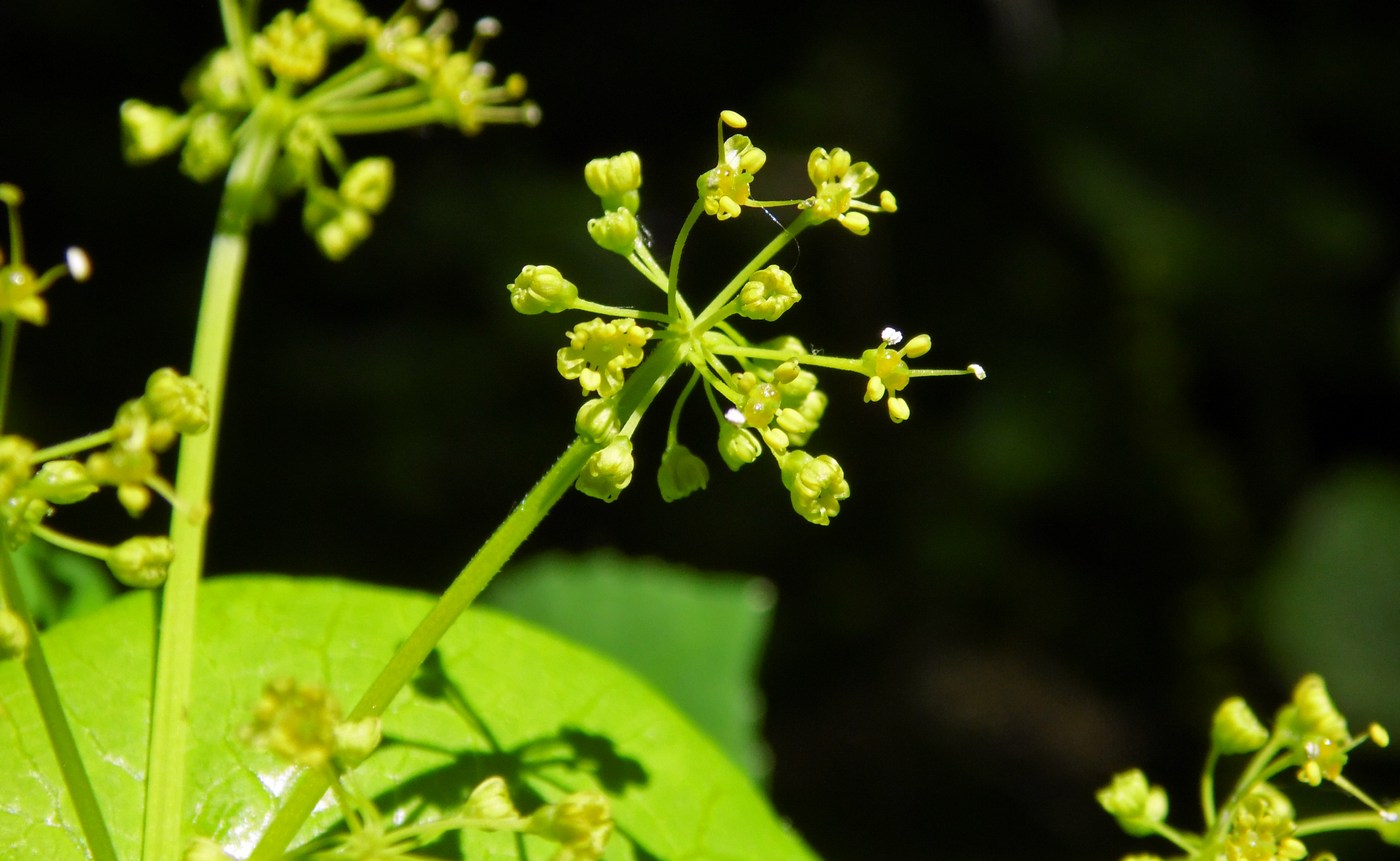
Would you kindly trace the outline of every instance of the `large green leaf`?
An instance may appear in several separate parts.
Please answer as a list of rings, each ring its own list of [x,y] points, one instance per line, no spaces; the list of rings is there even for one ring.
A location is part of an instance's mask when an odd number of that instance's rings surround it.
[[[627,558],[610,551],[582,557],[547,555],[511,569],[486,594],[490,604],[545,627],[608,656],[638,673],[664,694],[756,779],[767,775],[767,754],[758,729],[763,703],[755,681],[762,649],[771,623],[774,591],[769,581],[756,577],[704,575],[657,560]]]
[[[358,784],[385,808],[434,810],[455,805],[486,774],[505,774],[524,809],[581,788],[601,788],[610,796],[619,832],[607,858],[811,860],[812,853],[785,827],[752,784],[708,738],[641,680],[602,657],[498,612],[473,609],[438,648],[439,667],[397,698],[385,715],[386,745],[354,773]],[[261,576],[216,579],[201,594],[188,811],[191,835],[210,835],[238,855],[246,855],[295,771],[235,740],[265,682],[283,676],[324,683],[348,706],[430,605],[425,595],[334,580]],[[148,594],[132,594],[88,616],[56,626],[43,641],[123,859],[136,859],[142,799],[154,603]],[[6,858],[78,859],[86,856],[20,668],[12,662],[0,669],[0,846],[13,847]],[[517,844],[498,835],[470,851],[473,858],[515,858]],[[303,837],[333,827],[340,817],[330,807],[315,814]],[[451,705],[460,693],[476,720]],[[528,852],[530,858],[547,859],[548,851]]]

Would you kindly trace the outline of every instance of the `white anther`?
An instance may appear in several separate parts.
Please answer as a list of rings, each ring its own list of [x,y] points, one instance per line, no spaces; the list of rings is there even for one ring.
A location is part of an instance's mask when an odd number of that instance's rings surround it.
[[[971,364],[967,366],[967,370],[974,375],[976,379],[981,380],[986,379],[986,373],[982,366],[975,364]]]
[[[892,346],[897,345],[903,340],[903,336],[900,331],[892,327],[887,327],[881,331],[881,337],[883,341]]]
[[[86,252],[80,247],[74,246],[67,249],[66,254],[66,263],[70,274],[75,281],[83,282],[89,279],[92,273],[92,265]]]
[[[742,412],[738,408],[732,407],[724,415],[725,420],[736,427],[744,427],[747,422]]]
[[[499,20],[493,17],[483,17],[476,22],[475,27],[475,33],[483,37],[494,37],[500,34],[502,26]]]

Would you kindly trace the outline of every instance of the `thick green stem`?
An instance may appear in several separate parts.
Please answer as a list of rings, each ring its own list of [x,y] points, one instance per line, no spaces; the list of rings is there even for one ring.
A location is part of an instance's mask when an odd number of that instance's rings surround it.
[[[117,856],[110,834],[66,716],[28,607],[21,590],[8,549],[0,542],[0,589],[3,593],[4,604],[23,619],[29,630],[29,643],[23,655],[23,666],[36,702],[90,853],[94,861],[116,861]]]
[[[256,115],[251,122],[248,142],[231,165],[211,247],[199,316],[190,375],[206,388],[211,419],[206,433],[182,438],[176,482],[176,494],[195,512],[208,510],[236,307],[246,261],[252,208],[265,188],[279,144],[278,123]],[[176,512],[171,521],[171,538],[177,550],[160,601],[159,639],[156,658],[142,858],[151,861],[179,858],[185,848],[182,830],[195,633],[197,587],[202,574],[207,530],[206,519]]]
[[[408,683],[437,643],[561,498],[599,445],[578,438],[516,507],[478,551],[373,682],[348,717],[349,721],[382,714],[399,691]],[[273,861],[280,858],[329,786],[325,775],[315,769],[303,772],[253,852],[248,861]]]

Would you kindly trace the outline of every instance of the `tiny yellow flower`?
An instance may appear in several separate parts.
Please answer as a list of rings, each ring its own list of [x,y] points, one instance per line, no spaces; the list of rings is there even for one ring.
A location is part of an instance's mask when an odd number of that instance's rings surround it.
[[[851,209],[879,209],[868,204],[859,203],[858,199],[873,190],[878,181],[878,173],[866,162],[852,163],[850,154],[840,147],[829,151],[819,147],[813,150],[809,157],[808,172],[816,193],[803,204],[804,208],[811,209],[817,222],[835,219],[854,234],[863,235],[869,232],[869,218],[863,213]],[[893,212],[894,198],[881,196],[882,207],[888,206]]]
[[[339,706],[324,687],[319,685],[302,685],[292,679],[284,678],[268,683],[254,708],[253,721],[242,729],[240,737],[256,747],[267,750],[295,764],[313,767],[325,765],[335,752],[335,731],[340,719]]]
[[[624,379],[624,371],[641,363],[643,356],[643,348],[654,332],[651,328],[639,325],[634,318],[622,318],[607,322],[599,317],[591,321],[579,324],[565,334],[570,340],[570,346],[558,350],[557,367],[564,379],[577,379],[585,395],[593,391],[603,398],[610,397],[621,389]]]
[[[750,185],[755,175],[766,163],[766,155],[763,150],[753,146],[749,138],[743,135],[733,135],[723,142],[720,148],[718,165],[698,178],[697,186],[706,214],[715,216],[720,220],[736,217],[750,200]]]
[[[556,267],[545,265],[526,265],[514,282],[506,286],[511,295],[512,306],[520,313],[528,315],[544,313],[558,313],[573,307],[578,295],[576,285],[564,278]]]
[[[298,15],[283,9],[253,40],[253,61],[267,67],[278,77],[301,83],[313,81],[324,72],[328,55],[327,33],[314,17],[305,13]]]

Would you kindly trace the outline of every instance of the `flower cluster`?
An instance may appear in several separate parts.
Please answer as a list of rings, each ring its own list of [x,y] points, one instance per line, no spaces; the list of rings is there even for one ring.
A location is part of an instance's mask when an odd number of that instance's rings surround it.
[[[297,850],[298,857],[345,859],[349,861],[419,857],[411,852],[436,843],[455,831],[510,832],[549,841],[558,845],[551,861],[600,861],[614,830],[610,802],[600,791],[586,790],[570,793],[523,815],[512,798],[507,780],[495,775],[480,782],[458,806],[413,817],[386,818],[368,795],[355,786],[353,770],[377,748],[383,737],[381,720],[375,716],[353,721],[342,720],[339,704],[324,686],[283,678],[268,683],[254,706],[252,719],[239,733],[243,742],[293,764],[321,770],[330,778],[333,795],[344,818],[346,829],[321,836]],[[198,837],[185,852],[185,858],[221,861],[232,858],[213,840]]]
[[[271,190],[282,197],[304,189],[303,223],[327,258],[342,259],[370,234],[374,217],[388,201],[393,185],[392,163],[381,157],[349,162],[338,140],[343,136],[443,123],[472,136],[489,124],[539,122],[539,108],[523,99],[526,89],[525,77],[515,73],[496,83],[495,69],[481,58],[486,42],[500,32],[500,23],[491,17],[478,20],[466,48],[454,48],[452,37],[458,19],[450,11],[434,11],[429,19],[422,16],[437,3],[408,4],[385,20],[368,14],[357,0],[311,0],[304,11],[281,10],[255,34],[252,21],[239,21],[230,33],[231,44],[212,53],[191,73],[184,90],[190,106],[182,113],[133,99],[121,105],[124,156],[133,163],[145,163],[179,150],[181,171],[201,183],[219,177],[245,152],[251,162],[274,156]],[[328,75],[333,54],[340,49],[358,50],[359,55]],[[278,153],[260,152],[256,140],[275,140]],[[323,164],[337,176],[332,182],[323,177]],[[258,202],[264,213],[275,204],[271,199]]]
[[[1182,832],[1167,825],[1168,799],[1163,787],[1150,785],[1140,769],[1117,774],[1110,785],[1098,791],[1098,802],[1132,836],[1160,835],[1173,843],[1193,861],[1300,861],[1309,855],[1301,837],[1343,829],[1375,830],[1386,842],[1400,843],[1400,804],[1384,809],[1341,774],[1348,752],[1368,739],[1383,747],[1389,742],[1386,732],[1375,724],[1365,734],[1351,737],[1320,676],[1308,675],[1295,688],[1291,702],[1278,711],[1272,730],[1266,728],[1241,697],[1232,697],[1223,702],[1212,719],[1211,744],[1202,780],[1202,803],[1206,829],[1201,835]],[[1274,779],[1294,768],[1299,781],[1315,787],[1325,779],[1346,791],[1370,809],[1368,813],[1298,820],[1291,800]],[[1230,794],[1218,810],[1214,805],[1214,769],[1220,755],[1252,754]],[[1132,859],[1150,859],[1158,856],[1133,854]]]
[[[638,218],[642,180],[641,160],[634,151],[592,161],[583,170],[587,186],[599,199],[603,213],[587,222],[588,232],[599,247],[621,256],[664,296],[664,308],[646,312],[582,299],[579,288],[551,265],[528,265],[507,288],[512,306],[523,315],[579,311],[597,316],[566,331],[567,345],[557,352],[557,369],[565,379],[577,380],[587,400],[576,416],[576,431],[595,448],[574,481],[578,491],[612,502],[630,484],[636,467],[631,439],[638,424],[666,383],[678,374],[688,378],[674,409],[656,480],[663,499],[673,502],[707,486],[710,472],[704,461],[678,440],[679,414],[697,386],[702,386],[717,426],[717,451],[731,471],[771,454],[795,511],[815,524],[828,524],[851,491],[843,469],[833,457],[804,450],[824,417],[828,401],[813,369],[848,371],[866,378],[866,401],[885,399],[891,420],[902,423],[911,413],[901,393],[915,376],[983,374],[979,365],[956,370],[914,370],[906,362],[925,355],[933,344],[927,335],[916,336],[900,349],[901,333],[887,328],[878,346],[855,359],[813,354],[792,335],[752,341],[735,327],[732,318],[771,322],[786,316],[802,298],[793,276],[772,260],[799,232],[831,220],[860,236],[870,232],[869,212],[894,212],[894,196],[882,191],[877,205],[861,199],[874,192],[879,176],[866,162],[853,163],[845,150],[814,149],[808,164],[813,194],[786,200],[755,200],[751,189],[768,156],[744,134],[725,135],[725,128],[746,129],[746,119],[731,110],[720,115],[716,165],[698,176],[696,201],[679,233],[666,268],[656,262]],[[698,310],[683,296],[679,279],[680,262],[691,228],[705,215],[729,222],[748,207],[796,207],[797,217]]]
[[[50,528],[46,523],[57,507],[82,502],[104,486],[114,487],[120,504],[134,517],[147,510],[153,491],[193,518],[203,517],[205,512],[184,505],[158,469],[158,457],[181,435],[202,433],[209,424],[209,408],[203,387],[194,380],[166,367],[150,375],[143,395],[120,406],[110,428],[44,449],[19,434],[0,434],[0,538],[6,550],[18,549],[34,536],[64,548],[103,560],[121,583],[136,588],[150,588],[164,583],[173,555],[173,544],[164,536],[135,536],[112,547],[81,540]],[[23,195],[14,185],[0,184],[0,199],[9,213],[9,254],[0,248],[0,332],[6,342],[0,356],[13,356],[13,341],[20,323],[43,325],[49,311],[41,294],[58,278],[66,274],[81,282],[91,275],[91,264],[82,249],[69,248],[65,262],[37,275],[26,261],[18,210]],[[94,449],[84,460],[75,456]],[[0,417],[5,412],[0,394]]]
[[[144,395],[120,406],[111,428],[42,450],[20,435],[0,436],[0,531],[9,550],[17,548],[36,535],[51,544],[104,560],[118,581],[134,588],[151,588],[163,583],[173,556],[173,544],[164,536],[137,536],[111,547],[74,538],[44,524],[56,506],[81,502],[104,486],[114,487],[120,504],[134,517],[148,508],[153,491],[192,518],[204,517],[205,511],[186,506],[158,470],[158,455],[170,448],[178,436],[203,432],[209,423],[208,407],[204,390],[197,382],[166,367],[150,375]],[[72,456],[88,449],[96,449],[84,461]]]

